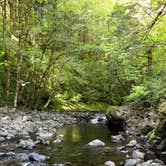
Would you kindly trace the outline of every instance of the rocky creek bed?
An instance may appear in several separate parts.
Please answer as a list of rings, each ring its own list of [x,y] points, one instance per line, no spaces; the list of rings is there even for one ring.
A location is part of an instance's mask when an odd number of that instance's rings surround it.
[[[102,165],[109,166],[121,165],[128,166],[164,166],[164,158],[166,154],[164,150],[164,141],[157,137],[151,145],[147,140],[148,132],[141,132],[138,130],[138,120],[143,125],[143,122],[147,124],[143,126],[145,127],[149,124],[149,120],[142,119],[142,123],[139,118],[130,120],[128,120],[126,129],[122,132],[110,133],[106,126],[107,122],[104,114],[99,114],[83,112],[75,113],[71,112],[65,113],[60,111],[50,112],[38,112],[38,113],[30,111],[19,111],[7,114],[1,113],[0,118],[0,166],[65,166],[75,165],[78,166],[92,165],[98,166]],[[52,153],[57,153],[68,144],[72,144],[68,148],[73,148],[79,144],[78,150],[81,146],[85,145],[82,151],[74,152],[78,154],[85,150],[85,160],[89,160],[93,158],[92,162],[86,163],[80,161],[75,164],[74,160],[70,161],[66,160],[53,163],[49,152],[55,144],[56,151],[52,151]],[[65,143],[68,139],[68,135],[75,137],[74,139],[79,140],[77,131],[81,132],[80,137],[83,140],[87,140],[82,144],[70,141]],[[94,161],[100,156],[108,156],[105,158],[103,157],[97,165]],[[80,121],[89,122],[93,125],[87,127],[87,123],[80,126]],[[152,147],[156,145],[160,146],[159,153],[156,153],[154,148]],[[61,132],[64,126],[67,126],[66,133]],[[98,135],[91,134],[94,130],[98,131]],[[89,131],[85,138],[85,131]],[[68,153],[73,153],[69,149]],[[79,159],[79,154],[75,158]],[[111,157],[116,155],[116,159]],[[95,126],[99,124],[99,128]],[[87,136],[92,135],[92,138]],[[103,134],[107,132],[107,135]],[[69,133],[73,133],[73,136]],[[106,135],[103,137],[100,135]]]

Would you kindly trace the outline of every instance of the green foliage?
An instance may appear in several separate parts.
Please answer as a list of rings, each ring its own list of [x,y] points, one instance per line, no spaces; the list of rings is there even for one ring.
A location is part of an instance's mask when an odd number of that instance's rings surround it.
[[[141,86],[133,86],[132,90],[131,91],[130,95],[125,97],[125,102],[130,103],[128,102],[133,102],[139,100],[145,100],[145,102],[149,103],[150,106],[154,108],[157,108],[159,104],[166,100],[166,89],[165,80],[166,82],[165,74],[161,72],[161,73],[157,75],[144,80]]]
[[[149,92],[148,97],[147,95],[147,100],[150,104],[151,103],[152,106],[157,107],[159,103],[160,103],[164,101],[165,101],[166,97],[166,87],[164,79],[163,81],[158,78],[157,76],[156,79],[152,79],[145,83],[145,86],[148,88]]]
[[[60,108],[64,107],[72,109],[79,109],[93,110],[97,107],[107,109],[107,105],[121,105],[125,102],[134,102],[143,97],[151,106],[155,107],[166,98],[166,91],[165,64],[166,58],[165,54],[166,28],[164,22],[166,17],[163,13],[157,20],[156,17],[162,7],[162,1],[140,1],[136,3],[132,0],[131,1],[89,0],[79,0],[75,1],[71,0],[40,0],[34,1],[26,0],[20,4],[14,4],[18,8],[13,10],[12,5],[7,5],[3,12],[7,11],[7,19],[0,16],[1,23],[0,28],[0,99],[3,106],[7,103],[13,103],[17,84],[19,82],[18,105],[34,108],[42,108],[47,105],[49,107]],[[7,97],[6,82],[9,82],[9,97]],[[17,79],[19,67],[21,71],[19,81]],[[15,16],[18,9],[20,20]],[[23,58],[19,66],[19,57]]]
[[[138,99],[138,98],[146,96],[148,93],[147,89],[145,87],[141,86],[133,86],[131,91],[130,95],[125,98],[125,101],[128,102],[132,102]]]

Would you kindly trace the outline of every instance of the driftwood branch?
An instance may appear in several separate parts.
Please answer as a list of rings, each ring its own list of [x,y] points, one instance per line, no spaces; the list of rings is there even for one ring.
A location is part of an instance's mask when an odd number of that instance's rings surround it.
[[[148,36],[150,32],[157,22],[161,17],[161,16],[165,14],[164,13],[166,6],[166,2],[161,8],[161,9],[158,13],[157,15],[151,23],[144,38],[144,40],[147,39]]]

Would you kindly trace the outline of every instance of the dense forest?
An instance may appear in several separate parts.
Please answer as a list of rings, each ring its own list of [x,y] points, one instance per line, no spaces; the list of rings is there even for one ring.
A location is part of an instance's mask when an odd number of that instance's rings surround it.
[[[166,17],[165,13],[166,9],[166,4],[164,0],[117,0],[32,0],[3,0],[0,4],[0,36],[0,106],[21,107],[35,109],[44,109],[48,108],[69,110],[74,109],[88,110],[99,108],[105,109],[110,105],[121,105],[131,103],[136,103],[142,101],[150,108],[155,108],[166,99],[166,23],[165,25]]]
[[[0,166],[117,166],[166,166],[166,161],[166,0],[160,0],[0,0],[0,7]]]

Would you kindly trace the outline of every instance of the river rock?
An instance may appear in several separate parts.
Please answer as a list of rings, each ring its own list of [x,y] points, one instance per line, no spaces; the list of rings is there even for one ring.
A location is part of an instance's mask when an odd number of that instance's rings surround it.
[[[129,151],[130,150],[120,150],[121,153],[127,154]],[[126,157],[128,158],[128,154]]]
[[[29,133],[25,130],[24,130],[20,132],[19,135],[24,138],[30,138]]]
[[[72,166],[72,163],[71,162],[67,162],[63,164],[54,164],[51,166]]]
[[[135,150],[134,152],[133,150],[132,157],[134,159],[140,159],[144,160],[145,153],[138,151],[140,150]]]
[[[148,160],[148,161],[141,163],[137,164],[137,166],[164,166],[164,163],[162,161],[158,162],[154,160]]]
[[[64,166],[72,166],[72,163],[70,162],[65,162]]]
[[[88,146],[95,147],[101,146],[105,146],[105,143],[98,139],[96,139],[88,143]]]
[[[125,146],[132,147],[133,147],[137,145],[137,141],[136,140],[132,140]]]
[[[160,150],[161,151],[166,149],[166,139],[163,139],[159,145],[157,145],[157,150]]]
[[[62,134],[58,135],[57,134],[56,138],[59,139],[63,140],[64,139],[64,135]]]
[[[135,166],[141,162],[143,160],[139,159],[130,159],[126,160],[126,161],[124,166]]]
[[[7,152],[6,155],[9,156],[15,156],[17,154],[15,152],[11,151],[12,152]]]
[[[91,118],[90,123],[94,124],[98,124],[98,119],[96,118],[93,119],[92,120]]]
[[[25,153],[20,153],[16,155],[16,159],[22,162],[28,161],[29,159],[28,155]]]
[[[104,153],[108,153],[107,154],[112,152],[112,148],[107,146],[108,147],[104,147],[103,150]]]
[[[146,150],[146,154],[149,156],[153,156],[151,157],[155,156],[155,152],[151,150],[147,149]]]
[[[126,150],[126,147],[125,146],[121,146],[116,148],[118,150],[116,151],[121,151]]]
[[[118,110],[115,111],[112,111],[106,114],[107,122],[107,124],[110,130],[120,131],[124,131],[126,127],[126,123],[125,120],[122,115],[121,116]]]
[[[1,152],[0,153],[0,157],[6,156],[5,155],[5,153]]]
[[[6,130],[4,131],[0,131],[0,136],[3,137],[7,137],[8,136],[8,132]]]
[[[103,164],[106,166],[116,166],[114,162],[112,161],[107,161]]]
[[[93,124],[99,124],[97,123],[105,124],[107,121],[107,119],[105,115],[96,115],[94,118],[93,116],[91,120],[90,118],[90,122]]]
[[[26,163],[21,163],[21,166],[28,166],[32,163],[28,162]]]
[[[37,153],[30,153],[32,154],[28,154],[30,155],[28,156],[31,161],[43,162],[44,161],[48,158],[47,157],[43,155],[41,155]]]
[[[5,138],[4,137],[0,137],[0,142],[5,141]]]
[[[15,152],[11,152],[13,151],[9,152],[5,152],[7,153],[3,152],[0,152],[0,157],[11,156],[15,156],[16,155]]]
[[[47,164],[46,163],[36,162],[35,162],[30,162],[26,163],[22,163],[22,166],[51,166]]]
[[[32,121],[32,117],[30,116],[25,115],[25,116],[22,117],[22,120],[23,122],[28,121]]]
[[[15,130],[8,130],[8,134],[6,138],[7,139],[9,140],[16,137],[18,134],[19,133]]]
[[[21,140],[18,146],[19,147],[26,149],[33,149],[34,145],[35,147],[35,141],[34,143],[32,139],[27,139],[29,140]]]
[[[49,144],[50,142],[51,137],[52,139],[53,134],[52,133],[44,132],[40,132],[36,135],[39,135],[36,137],[38,138],[36,139],[41,141],[41,143],[45,144]]]
[[[162,164],[163,166],[164,164],[164,162],[158,159],[154,159],[156,160],[153,160],[153,162]]]
[[[62,141],[63,140],[57,139],[52,142],[55,144],[60,144]]]
[[[112,142],[119,142],[125,140],[123,136],[120,134],[119,135],[111,136]]]
[[[56,136],[56,140],[52,141],[54,142],[52,143],[59,144],[63,141],[64,137],[65,136],[61,134]]]

